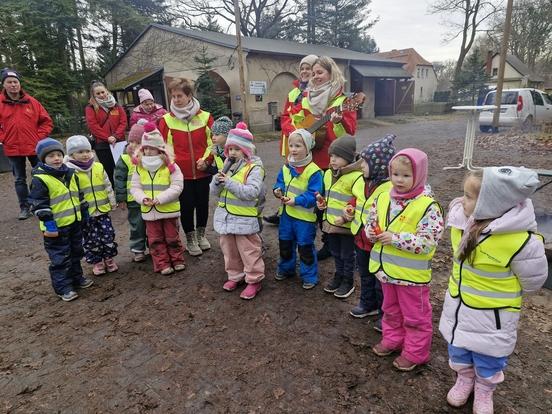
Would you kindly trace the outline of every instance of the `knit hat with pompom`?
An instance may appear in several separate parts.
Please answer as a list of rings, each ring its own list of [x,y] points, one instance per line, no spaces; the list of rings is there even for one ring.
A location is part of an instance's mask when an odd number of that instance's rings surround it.
[[[136,124],[133,125],[130,129],[127,140],[129,143],[133,142],[131,143],[141,144],[143,133],[144,135],[144,125],[149,122],[145,119],[143,118],[138,120]]]
[[[158,149],[162,152],[166,153],[166,146],[162,136],[155,123],[153,122],[148,122],[143,126],[144,130],[141,143],[142,147],[150,147]]]
[[[231,146],[236,146],[240,148],[244,154],[247,159],[251,158],[255,150],[255,147],[253,143],[253,137],[252,133],[248,129],[247,124],[243,122],[239,122],[236,126],[236,128],[230,130],[228,134],[224,149],[224,153],[227,158],[228,156],[228,148]]]

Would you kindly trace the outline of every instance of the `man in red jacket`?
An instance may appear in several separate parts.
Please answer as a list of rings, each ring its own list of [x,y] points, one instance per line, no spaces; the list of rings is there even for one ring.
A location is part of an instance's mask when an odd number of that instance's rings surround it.
[[[0,142],[3,146],[4,153],[10,161],[15,181],[15,187],[20,206],[19,220],[24,220],[31,216],[28,203],[29,190],[26,179],[26,159],[34,167],[38,162],[35,150],[38,141],[49,136],[53,128],[53,122],[44,107],[35,99],[23,91],[21,87],[19,73],[6,67],[0,73],[3,90],[0,95]]]

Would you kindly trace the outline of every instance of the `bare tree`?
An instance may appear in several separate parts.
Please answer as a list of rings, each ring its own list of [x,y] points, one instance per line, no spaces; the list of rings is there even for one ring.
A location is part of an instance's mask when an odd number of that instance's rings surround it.
[[[298,7],[296,0],[240,0],[240,31],[244,36],[253,37],[264,37],[273,38],[278,36],[277,29],[284,21],[297,15]],[[180,6],[180,13],[183,17],[187,15],[188,26],[194,27],[193,21],[210,15],[218,17],[230,25],[235,24],[233,0],[220,0],[216,1],[204,0],[190,0]]]
[[[456,64],[454,72],[454,78],[456,79],[460,73],[465,59],[474,43],[477,33],[482,31],[487,21],[501,9],[503,1],[491,0],[437,0],[434,4],[430,6],[429,12],[433,14],[441,14],[447,16],[457,16],[461,17],[461,24],[449,19],[445,21],[450,28],[450,32],[445,40],[448,42],[459,37],[462,39],[459,55]]]

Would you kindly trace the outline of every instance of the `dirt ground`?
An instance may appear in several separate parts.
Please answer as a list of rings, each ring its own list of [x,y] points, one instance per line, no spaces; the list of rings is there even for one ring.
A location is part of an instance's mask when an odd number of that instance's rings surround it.
[[[432,299],[435,328],[431,363],[410,373],[399,373],[392,368],[392,357],[378,358],[369,349],[380,337],[372,328],[375,319],[355,320],[347,314],[358,299],[358,291],[344,302],[324,293],[321,287],[305,292],[297,279],[277,283],[273,278],[278,257],[277,228],[265,227],[263,234],[269,248],[265,257],[267,278],[257,299],[247,302],[239,299],[239,292],[228,293],[221,290],[225,278],[221,254],[213,230],[208,235],[214,247],[200,258],[187,258],[187,270],[169,278],[152,273],[151,263],[133,264],[126,246],[127,230],[124,212],[113,213],[120,245],[119,273],[95,278],[95,286],[82,292],[79,300],[66,304],[53,295],[47,269],[47,259],[35,218],[19,223],[11,174],[0,174],[3,213],[0,220],[0,412],[13,413],[331,413],[471,413],[471,402],[463,409],[451,409],[444,399],[455,378],[447,363],[446,344],[437,330],[450,264],[448,235],[443,241],[434,260]],[[525,300],[517,348],[510,359],[505,381],[497,390],[495,400],[496,413],[552,413],[552,335],[552,291],[543,289]],[[452,198],[461,194],[462,170],[443,171],[442,167],[457,165],[461,160],[465,121],[461,116],[421,117],[400,123],[386,119],[358,132],[359,147],[388,132],[397,133],[397,147],[416,146],[430,154],[430,183],[444,208]],[[511,164],[550,169],[551,151],[510,136],[502,141],[484,136],[478,139],[475,154],[475,165]],[[259,153],[265,161],[271,186],[278,167],[277,142],[259,143]],[[535,196],[536,205],[551,207],[552,189],[551,185]],[[321,262],[320,273],[322,284],[332,275],[332,260]],[[273,212],[277,202],[270,198],[266,212]]]

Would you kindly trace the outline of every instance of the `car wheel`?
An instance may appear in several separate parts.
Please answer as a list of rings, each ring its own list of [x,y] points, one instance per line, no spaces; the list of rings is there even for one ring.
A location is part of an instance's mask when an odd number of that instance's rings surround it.
[[[533,130],[534,126],[533,122],[533,118],[532,116],[528,116],[522,124],[522,131],[526,132],[530,132]]]
[[[480,130],[480,131],[484,133],[491,132],[492,128],[491,126],[482,125],[481,124],[479,128]]]

